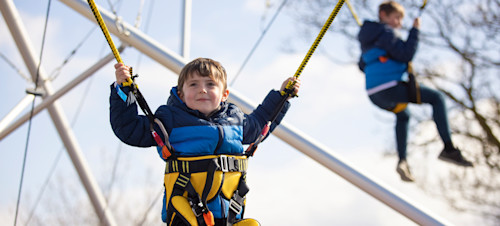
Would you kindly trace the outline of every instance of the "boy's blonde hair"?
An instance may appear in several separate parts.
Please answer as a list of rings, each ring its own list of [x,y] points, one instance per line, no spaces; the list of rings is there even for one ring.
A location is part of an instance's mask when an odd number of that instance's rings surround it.
[[[404,7],[400,4],[394,1],[385,1],[379,5],[379,14],[382,12],[386,13],[386,15],[388,15],[394,12],[396,12],[401,13],[404,18],[405,12],[405,11]]]
[[[186,65],[184,67],[181,71],[178,80],[178,90],[182,92],[182,88],[185,82],[188,78],[190,76],[196,71],[200,76],[205,77],[209,77],[217,82],[221,81],[226,91],[227,87],[227,75],[225,70],[223,66],[217,61],[207,58],[197,58],[192,61]]]

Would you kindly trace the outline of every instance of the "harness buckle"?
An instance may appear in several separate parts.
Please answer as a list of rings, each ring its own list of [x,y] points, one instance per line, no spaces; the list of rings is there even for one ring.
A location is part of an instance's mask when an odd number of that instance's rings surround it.
[[[196,200],[195,202],[191,201],[189,201],[191,206],[192,206],[192,210],[195,216],[198,217],[202,215],[204,211],[204,206],[202,202],[196,202],[200,200]]]
[[[219,156],[220,164],[221,171],[225,172],[229,172],[229,167],[228,156],[224,155]]]
[[[235,213],[237,215],[242,209],[242,205],[241,205],[236,201],[233,199],[231,199],[229,205],[229,209]]]

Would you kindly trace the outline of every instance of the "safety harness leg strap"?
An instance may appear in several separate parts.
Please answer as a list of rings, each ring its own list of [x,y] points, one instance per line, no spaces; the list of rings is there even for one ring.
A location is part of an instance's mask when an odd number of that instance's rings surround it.
[[[416,80],[416,76],[413,69],[413,65],[412,62],[409,62],[408,65],[409,82],[408,80],[409,88],[409,101],[413,103],[420,104],[421,104],[421,100],[420,87],[418,81]]]
[[[226,226],[232,226],[236,220],[236,216],[240,213],[242,213],[242,217],[243,215],[244,203],[246,194],[248,193],[249,189],[248,185],[246,183],[246,174],[244,173],[243,172],[238,185],[238,189],[234,192],[233,196],[230,201],[229,206],[229,210],[226,223]]]
[[[208,209],[207,204],[207,198],[212,186],[215,172],[218,168],[218,162],[212,159],[208,164],[207,173],[205,184],[201,196],[197,193],[192,184],[190,180],[191,173],[180,173],[174,185],[171,197],[178,196],[182,196],[186,190],[188,194],[188,201],[190,205],[198,223],[201,226],[205,225],[210,226],[214,225],[214,218],[212,212]],[[189,171],[189,167],[182,163],[180,168],[176,161],[169,161],[174,164],[168,164],[166,168],[170,165],[176,170],[182,169],[185,171]]]
[[[413,65],[411,61],[409,62],[408,63],[407,69],[408,77],[408,102],[412,103],[421,104],[421,99],[420,86],[417,80],[416,81],[416,76],[413,69]],[[397,105],[393,108],[388,110],[393,112],[397,114],[397,113],[401,112],[406,109],[408,103],[403,102],[401,103],[397,103]],[[391,58],[386,54],[378,57],[378,62],[379,60],[381,63],[385,63]]]

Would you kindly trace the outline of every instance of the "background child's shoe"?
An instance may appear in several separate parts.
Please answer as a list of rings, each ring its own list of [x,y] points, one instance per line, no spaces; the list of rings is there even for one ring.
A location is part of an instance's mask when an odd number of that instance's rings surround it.
[[[396,171],[400,176],[403,181],[409,182],[413,182],[414,180],[413,176],[412,176],[408,165],[406,161],[407,160],[400,160],[397,165]]]
[[[469,161],[465,159],[462,155],[460,150],[456,148],[452,148],[448,149],[445,148],[440,154],[438,158],[441,160],[455,164],[460,166],[471,167],[473,166],[472,162]]]

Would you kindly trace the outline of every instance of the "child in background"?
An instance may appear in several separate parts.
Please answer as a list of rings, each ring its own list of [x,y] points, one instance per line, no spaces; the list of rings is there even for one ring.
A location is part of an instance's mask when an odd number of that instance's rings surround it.
[[[271,117],[282,97],[279,91],[271,90],[262,103],[251,114],[244,114],[235,104],[225,102],[229,96],[226,71],[219,62],[206,58],[197,58],[185,66],[180,73],[177,86],[172,88],[167,103],[156,110],[155,117],[161,121],[169,136],[169,141],[173,149],[173,157],[166,159],[160,155],[167,163],[165,171],[165,194],[163,202],[162,219],[168,225],[210,224],[206,217],[213,215],[215,225],[227,225],[228,222],[235,225],[259,225],[257,221],[250,219],[242,219],[244,196],[249,189],[239,187],[245,185],[246,158],[243,145],[252,143],[256,140],[264,126]],[[112,84],[110,99],[110,120],[113,131],[119,139],[130,145],[141,147],[157,146],[150,132],[150,123],[146,116],[138,115],[136,103],[129,104],[118,95],[119,89],[128,94],[130,87],[121,86],[130,76],[129,67],[119,63],[115,65],[116,83]],[[271,131],[279,124],[290,106],[288,100],[271,126]],[[292,77],[285,80],[280,88],[283,92],[287,83],[292,80],[296,82],[292,89],[293,93],[298,93],[300,82]],[[234,173],[239,173],[235,184],[226,186],[226,182],[232,180]],[[205,186],[212,182],[213,186]]]
[[[365,21],[358,35],[361,46],[362,54],[360,58],[359,66],[366,76],[366,89],[371,101],[380,108],[394,112],[396,116],[396,134],[397,148],[399,160],[396,169],[403,181],[414,181],[407,162],[407,136],[410,115],[405,103],[414,102],[410,97],[419,91],[421,103],[431,104],[433,109],[433,118],[441,138],[444,144],[444,148],[438,158],[462,166],[471,167],[472,163],[464,158],[459,150],[452,143],[445,104],[442,94],[437,91],[424,86],[418,87],[412,91],[408,82],[408,65],[416,53],[419,39],[420,18],[416,18],[406,40],[402,40],[397,32],[402,26],[402,20],[404,16],[404,7],[393,1],[386,1],[379,5],[379,22]]]

